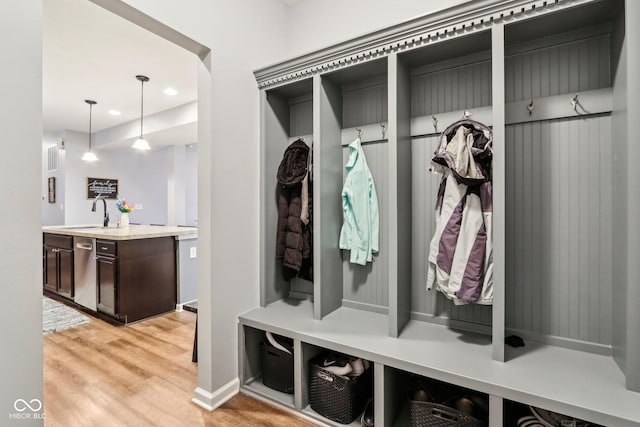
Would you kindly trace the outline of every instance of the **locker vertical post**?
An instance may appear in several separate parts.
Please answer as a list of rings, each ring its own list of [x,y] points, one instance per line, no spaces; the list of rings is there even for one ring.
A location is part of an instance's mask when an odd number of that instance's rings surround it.
[[[492,334],[493,360],[504,362],[505,358],[504,349],[505,323],[505,193],[505,96],[504,80],[505,74],[504,24],[500,23],[492,26],[492,91],[493,125],[493,263],[493,287]]]

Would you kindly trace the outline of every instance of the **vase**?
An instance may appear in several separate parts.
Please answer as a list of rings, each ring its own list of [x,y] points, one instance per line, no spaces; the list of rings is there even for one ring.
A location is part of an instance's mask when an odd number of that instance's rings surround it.
[[[128,213],[124,212],[126,213],[121,213],[121,215],[119,225],[120,228],[125,228],[129,226],[129,217]]]

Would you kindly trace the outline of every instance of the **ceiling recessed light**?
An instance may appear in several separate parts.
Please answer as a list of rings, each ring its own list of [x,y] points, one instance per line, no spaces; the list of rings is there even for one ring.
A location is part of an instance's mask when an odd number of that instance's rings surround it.
[[[178,94],[177,90],[176,90],[173,88],[170,87],[163,90],[165,94],[170,96],[174,96]]]
[[[117,116],[121,115],[121,112],[117,110],[112,110],[114,109],[110,110],[107,112],[111,115]]]

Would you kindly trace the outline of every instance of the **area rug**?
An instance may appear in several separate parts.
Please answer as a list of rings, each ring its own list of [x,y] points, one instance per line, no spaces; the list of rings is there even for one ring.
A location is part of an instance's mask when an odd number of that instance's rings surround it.
[[[43,300],[43,334],[47,334],[72,328],[90,322],[89,318],[81,313],[65,305],[46,297]]]

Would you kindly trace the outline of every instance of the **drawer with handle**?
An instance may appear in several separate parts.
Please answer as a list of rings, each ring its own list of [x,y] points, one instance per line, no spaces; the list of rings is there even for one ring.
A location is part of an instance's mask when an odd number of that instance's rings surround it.
[[[113,257],[117,257],[117,245],[115,241],[97,240],[96,243],[96,251],[97,255],[104,255]]]
[[[59,235],[48,233],[44,233],[44,242],[45,246],[58,247],[56,248],[69,249],[69,250],[73,249],[73,239],[71,236]]]

